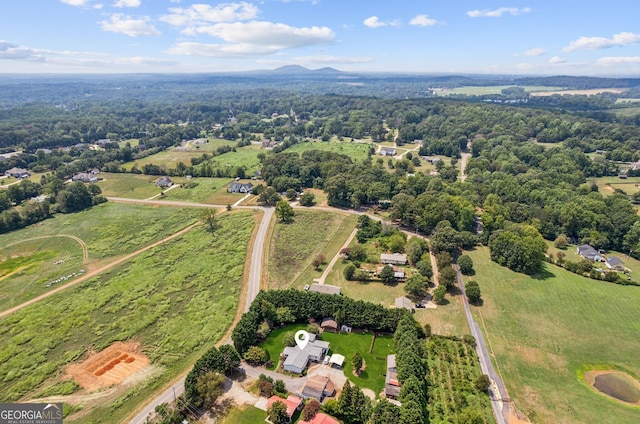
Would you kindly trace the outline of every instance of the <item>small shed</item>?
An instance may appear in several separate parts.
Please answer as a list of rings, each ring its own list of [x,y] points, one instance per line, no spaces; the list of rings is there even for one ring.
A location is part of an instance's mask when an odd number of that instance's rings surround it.
[[[331,317],[327,317],[322,320],[322,321],[320,325],[321,328],[326,331],[337,332],[338,330],[338,325],[335,319]]]
[[[342,369],[342,368],[344,364],[345,358],[343,355],[337,354],[332,354],[330,358],[329,363],[332,367]]]

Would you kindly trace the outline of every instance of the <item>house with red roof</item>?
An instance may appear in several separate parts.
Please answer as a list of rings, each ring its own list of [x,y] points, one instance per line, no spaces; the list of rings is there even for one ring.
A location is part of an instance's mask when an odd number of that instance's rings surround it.
[[[321,412],[318,412],[311,420],[307,421],[299,421],[299,424],[341,424],[336,419],[328,415]]]
[[[286,414],[290,423],[292,418],[296,410],[303,408],[302,407],[303,400],[296,396],[290,395],[285,399],[275,395],[270,397],[267,401],[266,408],[269,409],[273,403],[277,402],[281,402],[285,405],[287,409]]]

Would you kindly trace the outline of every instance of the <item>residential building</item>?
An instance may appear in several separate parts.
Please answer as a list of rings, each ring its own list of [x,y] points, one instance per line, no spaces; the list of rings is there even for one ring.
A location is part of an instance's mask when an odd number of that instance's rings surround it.
[[[337,286],[330,285],[324,284],[314,283],[310,285],[309,291],[330,294],[340,295],[341,293],[341,288]]]
[[[381,147],[380,154],[383,156],[395,156],[397,152],[395,148],[391,147],[383,147],[382,149]]]
[[[340,424],[339,421],[332,417],[324,413],[320,412],[318,412],[313,418],[308,421],[300,421],[297,423],[302,424]]]
[[[411,311],[414,307],[414,303],[409,299],[406,297],[402,296],[395,299],[395,307],[398,309],[402,308],[407,309]]]
[[[407,259],[406,255],[398,253],[395,253],[391,254],[381,254],[380,257],[380,262],[384,264],[404,265],[407,263]]]
[[[442,160],[440,157],[434,156],[422,156],[423,159],[427,162],[431,163],[432,165],[436,165],[438,162]]]
[[[576,253],[585,259],[598,262],[602,261],[602,258],[597,250],[588,244],[585,244],[578,247]]]
[[[301,393],[303,398],[313,398],[321,402],[323,401],[325,397],[333,397],[336,391],[334,384],[328,376],[316,375],[312,377],[309,377],[302,389]]]
[[[13,177],[19,179],[27,178],[31,175],[29,171],[25,169],[15,167],[5,171],[5,176],[9,177]]]
[[[610,256],[606,259],[605,263],[606,267],[612,270],[619,271],[624,271],[624,265],[623,261],[619,258],[615,256]]]
[[[251,192],[253,188],[253,184],[249,182],[250,183],[243,183],[237,181],[231,182],[228,187],[228,192],[235,193],[242,193],[246,194]]]
[[[72,177],[72,181],[78,181],[86,183],[94,183],[98,181],[98,178],[94,174],[84,172],[86,173],[79,173],[75,175]]]
[[[290,346],[285,347],[282,355],[285,359],[283,363],[283,368],[287,371],[299,374],[301,375],[310,362],[320,362],[329,350],[329,342],[319,340],[315,334],[311,333],[309,335],[309,340],[304,349],[300,349],[298,346],[288,347]]]
[[[164,177],[160,177],[156,183],[156,186],[159,187],[164,188],[171,187],[173,184],[173,182],[171,178],[167,176],[162,176]]]
[[[291,395],[284,399],[278,396],[274,395],[267,400],[266,406],[268,410],[271,405],[276,402],[281,402],[287,407],[286,414],[290,423],[292,418],[295,413],[295,411],[302,408],[302,399],[296,396]]]
[[[395,281],[404,281],[406,277],[404,268],[393,267]],[[377,267],[376,272],[379,276],[380,274],[384,268],[384,266],[381,266]]]

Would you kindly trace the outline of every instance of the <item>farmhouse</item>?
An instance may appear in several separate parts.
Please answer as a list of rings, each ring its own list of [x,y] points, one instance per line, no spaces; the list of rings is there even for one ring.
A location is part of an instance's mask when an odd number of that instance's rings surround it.
[[[328,294],[332,294],[339,295],[341,294],[341,288],[337,286],[322,284],[314,283],[310,285],[309,291],[310,291]]]
[[[623,261],[619,258],[615,256],[611,256],[606,259],[605,263],[606,267],[612,270],[619,271],[624,271],[624,265]]]
[[[395,399],[399,396],[400,390],[400,384],[397,377],[396,360],[396,355],[387,355],[387,370],[385,380],[385,386],[384,393],[386,398],[391,399]]]
[[[299,421],[299,424],[341,424],[337,420],[330,416],[324,413],[320,412],[318,412],[313,418],[308,421]]]
[[[596,249],[591,246],[587,244],[585,244],[578,247],[576,253],[585,259],[592,261],[598,261],[596,262],[602,261],[602,258]]]
[[[253,184],[252,183],[248,183],[232,182],[228,187],[228,192],[235,193],[249,193],[251,192],[253,188]]]
[[[283,403],[286,407],[286,414],[290,423],[295,411],[302,407],[302,399],[296,396],[290,395],[285,399],[274,395],[268,399],[266,404],[267,410],[274,403],[279,401]]]
[[[334,395],[336,391],[334,384],[328,376],[316,375],[309,378],[304,386],[301,393],[303,398],[313,398],[321,402],[322,402],[325,397],[330,397]]]
[[[285,359],[283,363],[283,368],[287,371],[299,374],[301,374],[310,362],[320,362],[329,350],[329,342],[319,340],[315,334],[311,333],[309,336],[309,341],[303,349],[298,348],[297,346],[291,347],[288,346],[284,348],[282,355]]]
[[[20,179],[26,178],[30,176],[30,172],[28,170],[20,168],[15,167],[5,171],[5,176],[10,177],[12,177]]]
[[[78,181],[86,183],[94,183],[98,181],[98,179],[95,174],[89,173],[78,173],[72,177],[72,181]]]
[[[381,155],[384,156],[395,156],[397,152],[395,148],[391,147],[383,147],[380,152]]]
[[[166,176],[162,176],[164,177],[159,178],[155,185],[158,187],[162,187],[166,188],[167,187],[171,187],[173,184],[173,182],[171,178]]]
[[[407,259],[406,255],[398,253],[394,253],[392,254],[381,254],[380,257],[380,262],[384,264],[388,264],[403,265],[407,263]]]

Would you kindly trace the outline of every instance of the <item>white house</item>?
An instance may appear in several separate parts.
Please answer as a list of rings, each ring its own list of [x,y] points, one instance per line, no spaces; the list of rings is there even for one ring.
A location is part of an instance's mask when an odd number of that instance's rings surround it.
[[[283,363],[283,368],[287,371],[299,374],[303,373],[304,369],[308,366],[309,362],[318,362],[322,361],[324,357],[329,350],[329,342],[319,340],[315,334],[311,333],[309,335],[309,341],[303,349],[301,349],[297,346],[291,347],[285,347],[282,356],[286,358]]]

